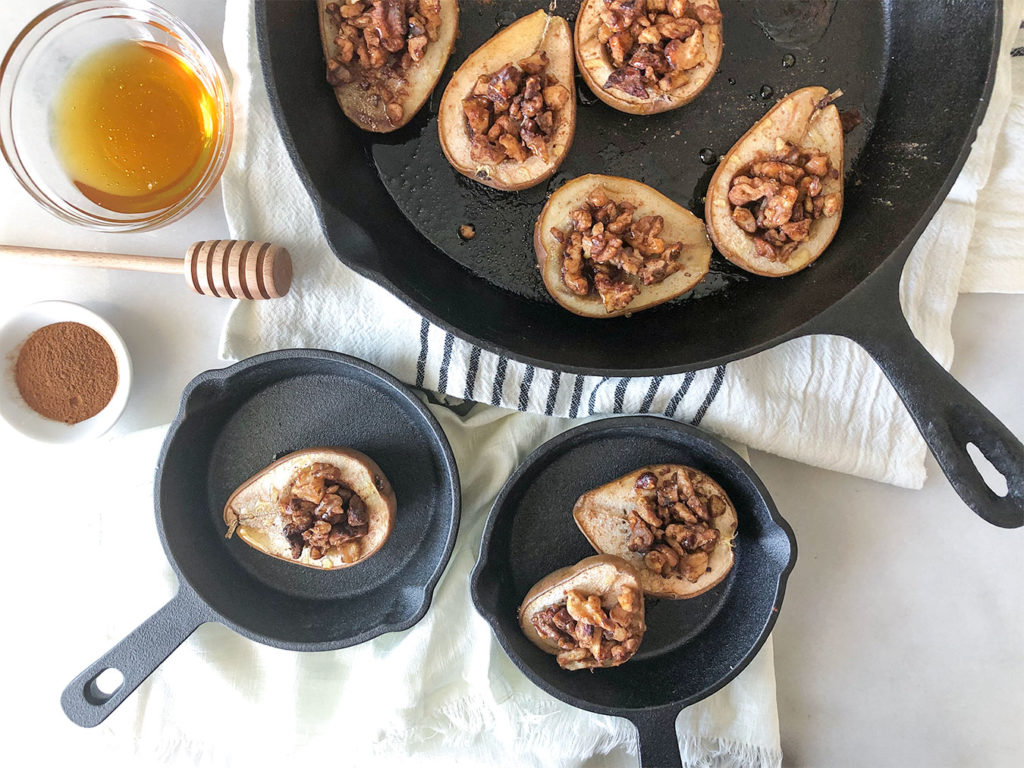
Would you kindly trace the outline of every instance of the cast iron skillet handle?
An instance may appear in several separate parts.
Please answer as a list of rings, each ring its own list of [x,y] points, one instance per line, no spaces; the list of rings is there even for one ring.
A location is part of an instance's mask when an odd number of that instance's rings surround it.
[[[212,619],[208,609],[190,589],[181,586],[174,598],[75,678],[65,689],[61,697],[61,704],[68,718],[81,727],[94,727],[104,720],[186,639],[202,624]],[[123,676],[123,683],[111,694],[104,694],[96,684],[96,677],[109,668],[117,669]]]
[[[640,762],[641,768],[682,768],[682,762],[675,725],[679,710],[672,708],[666,708],[635,714],[630,717],[638,731]]]
[[[941,366],[915,337],[901,309],[898,294],[900,271],[892,275],[876,273],[826,315],[813,331],[845,336],[862,346],[881,368],[899,395],[950,483],[966,504],[985,521],[1005,529],[1024,526],[1024,446],[1000,421]],[[973,443],[1006,479],[1009,493],[1004,497],[997,495],[985,482],[967,451],[967,443]],[[892,268],[888,263],[880,272],[887,272]],[[898,260],[894,266],[903,269]]]

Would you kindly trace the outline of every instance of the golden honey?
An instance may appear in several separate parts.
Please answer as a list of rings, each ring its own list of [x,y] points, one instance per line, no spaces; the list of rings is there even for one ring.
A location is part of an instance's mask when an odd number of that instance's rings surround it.
[[[76,188],[92,202],[110,211],[131,214],[159,211],[179,202],[197,186],[211,162],[219,130],[217,102],[190,63],[166,47],[149,41],[128,41],[111,44],[88,55],[74,67],[59,90],[53,109],[53,135],[58,157]]]

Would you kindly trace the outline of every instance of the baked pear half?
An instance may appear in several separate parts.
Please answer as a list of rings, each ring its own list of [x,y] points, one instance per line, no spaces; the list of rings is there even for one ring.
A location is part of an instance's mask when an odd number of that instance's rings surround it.
[[[317,0],[320,34],[327,67],[327,80],[334,90],[339,105],[350,120],[364,130],[382,133],[394,131],[408,123],[425,104],[441,75],[453,47],[458,28],[459,9],[457,0]]]
[[[841,92],[830,93],[823,87],[804,87],[783,98],[734,145],[713,175],[706,198],[705,213],[709,234],[723,256],[744,269],[763,276],[776,277],[792,274],[814,262],[830,244],[839,226],[843,203],[844,134],[839,112],[832,102]]]
[[[644,598],[636,569],[623,559],[609,555],[587,557],[575,565],[560,569],[543,578],[528,592],[519,609],[520,626],[527,638],[544,651],[555,656],[560,667],[569,670],[619,666],[633,656],[638,648],[646,628],[644,617]]]
[[[571,36],[566,20],[539,10],[512,23],[473,52],[457,70],[443,93],[438,120],[440,143],[445,156],[458,172],[486,186],[511,191],[532,187],[548,179],[565,159],[574,138],[576,107]]]
[[[244,482],[228,499],[222,514],[229,539],[236,533],[245,543],[264,554],[301,565],[326,570],[350,567],[369,558],[381,548],[391,533],[396,510],[396,499],[390,484],[378,465],[368,457],[353,448],[310,448],[287,455]]]
[[[579,316],[605,318],[631,314],[662,303],[686,293],[704,278],[710,266],[711,247],[703,222],[692,213],[650,187],[634,180],[590,173],[567,182],[551,195],[536,221],[533,244],[546,289],[559,304]]]
[[[708,84],[718,68],[723,53],[722,16],[717,0],[583,0],[576,20],[574,38],[577,63],[586,83],[597,97],[614,109],[633,114],[653,114],[675,109],[693,100]]]
[[[579,528],[597,551],[622,558],[637,569],[643,590],[648,596],[664,598],[689,598],[703,593],[720,583],[730,571],[734,559],[732,546],[738,523],[735,507],[721,486],[704,472],[678,464],[657,464],[643,467],[582,495],[575,504],[573,514]]]

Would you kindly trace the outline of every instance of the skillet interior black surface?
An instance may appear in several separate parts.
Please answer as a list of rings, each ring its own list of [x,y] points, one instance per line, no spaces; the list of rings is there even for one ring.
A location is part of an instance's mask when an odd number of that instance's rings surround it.
[[[976,0],[964,7],[922,0],[837,2],[833,0],[722,0],[726,46],[720,73],[694,103],[657,117],[625,116],[596,101],[581,84],[577,137],[565,165],[551,183],[520,194],[494,192],[462,178],[446,164],[438,145],[435,114],[441,91],[453,71],[475,47],[510,20],[547,4],[506,0],[462,0],[459,41],[431,102],[410,124],[390,135],[376,136],[359,131],[344,118],[325,82],[313,1],[257,0],[257,29],[268,89],[287,144],[318,206],[329,239],[342,260],[404,298],[433,319],[495,350],[561,369],[615,374],[694,369],[748,354],[791,335],[854,288],[889,257],[904,258],[960,166],[984,105],[998,16],[995,0]],[[630,318],[597,322],[572,316],[548,300],[534,267],[529,231],[547,193],[570,176],[589,171],[617,173],[647,181],[697,212],[713,168],[700,163],[700,149],[724,152],[784,92],[812,83],[845,90],[840,106],[860,109],[866,122],[848,137],[846,202],[840,232],[827,254],[812,268],[786,279],[759,278],[737,271],[716,254],[710,279],[689,298]],[[474,223],[478,236],[466,244],[457,237],[458,225]],[[956,77],[941,65],[957,49]],[[555,11],[572,19],[577,5],[563,3]],[[643,357],[637,355],[636,338],[645,338]],[[761,98],[763,86],[772,88],[773,97]]]
[[[499,495],[489,517],[472,581],[473,601],[514,663],[535,683],[558,698],[585,709],[624,716],[652,708],[673,707],[671,721],[680,708],[711,694],[735,676],[760,648],[775,621],[796,554],[795,538],[750,466],[718,441],[693,427],[656,417],[625,417],[594,421],[565,433],[542,446],[520,466]],[[645,609],[648,629],[637,655],[622,667],[588,672],[562,671],[553,658],[528,641],[519,628],[517,609],[528,590],[546,574],[595,553],[574,522],[572,508],[580,494],[646,464],[662,462],[681,463],[706,471],[723,486],[737,509],[739,523],[735,545],[735,564],[726,580],[701,596],[685,601],[649,600]]]
[[[224,621],[246,636],[274,646],[310,651],[344,647],[386,632],[406,628],[423,615],[457,532],[458,489],[453,483],[454,466],[428,414],[410,393],[396,390],[379,372],[363,363],[331,353],[298,350],[246,360],[242,368],[204,373],[186,395],[183,419],[167,440],[157,486],[158,520],[168,554],[182,576]],[[391,482],[399,504],[392,533],[380,551],[356,567],[329,572],[306,568],[263,555],[237,538],[225,539],[222,512],[228,497],[240,484],[283,454],[314,446],[351,446],[374,459]]]

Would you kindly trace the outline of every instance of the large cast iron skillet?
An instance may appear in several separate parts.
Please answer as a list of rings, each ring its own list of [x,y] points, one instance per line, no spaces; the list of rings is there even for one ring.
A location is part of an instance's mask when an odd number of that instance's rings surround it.
[[[560,171],[548,183],[521,193],[498,193],[463,178],[450,168],[440,150],[435,121],[439,95],[455,67],[501,26],[549,2],[542,0],[461,0],[460,37],[433,99],[410,124],[390,135],[361,133],[343,117],[325,81],[314,0],[256,0],[257,35],[271,102],[287,146],[318,210],[327,237],[343,262],[388,289],[435,322],[498,353],[549,368],[613,376],[678,372],[714,366],[807,334],[838,334],[856,340],[877,361],[895,386],[957,492],[985,520],[1005,527],[1024,525],[1024,448],[1006,428],[944,371],[917,342],[899,307],[898,286],[905,259],[966,159],[990,93],[1000,30],[999,1],[937,2],[933,0],[722,0],[726,46],[720,72],[697,100],[681,109],[651,117],[626,116],[596,101],[577,77],[579,108],[575,143]],[[858,108],[866,122],[847,137],[846,200],[840,232],[824,257],[808,270],[783,280],[750,276],[716,256],[708,279],[686,298],[630,318],[602,321],[576,317],[555,305],[543,290],[530,243],[533,223],[549,191],[578,174],[596,172],[629,176],[647,182],[703,217],[703,198],[712,170],[699,157],[724,152],[773,102],[775,96],[812,83],[844,90],[841,108]],[[965,450],[972,441],[1008,479],[1009,495],[1002,499],[987,487]],[[478,236],[463,243],[456,233],[460,223],[474,223]],[[579,3],[556,0],[556,12],[572,20]]]
[[[679,711],[721,688],[748,664],[769,635],[781,607],[787,578],[796,560],[796,543],[791,530],[751,467],[721,442],[698,429],[660,417],[622,417],[591,422],[554,438],[529,456],[503,487],[488,518],[471,584],[474,603],[513,662],[536,684],[556,698],[583,709],[628,718],[638,727],[643,766],[681,765],[675,725]],[[645,613],[648,627],[638,653],[621,668],[568,672],[526,638],[519,627],[517,609],[530,587],[549,573],[595,553],[575,524],[571,511],[579,495],[643,465],[662,462],[681,463],[707,472],[723,486],[738,511],[738,523],[734,566],[723,583],[690,600],[648,600]]]
[[[60,701],[69,719],[82,726],[97,726],[203,622],[218,622],[257,642],[287,650],[316,651],[339,649],[415,625],[427,611],[434,588],[451,554],[459,524],[460,490],[455,461],[439,424],[417,398],[389,375],[361,361],[335,353],[312,350],[288,350],[256,356],[225,369],[202,373],[185,388],[179,413],[167,434],[157,467],[155,485],[156,519],[161,542],[179,581],[179,590],[170,602],[79,675],[66,688]],[[234,488],[284,453],[315,446],[348,446],[363,451],[377,462],[393,486],[398,504],[394,529],[382,549],[364,563],[331,573],[298,566],[259,553],[237,538],[227,540],[221,511]],[[112,693],[105,693],[95,680],[109,667],[120,671],[125,682]]]

